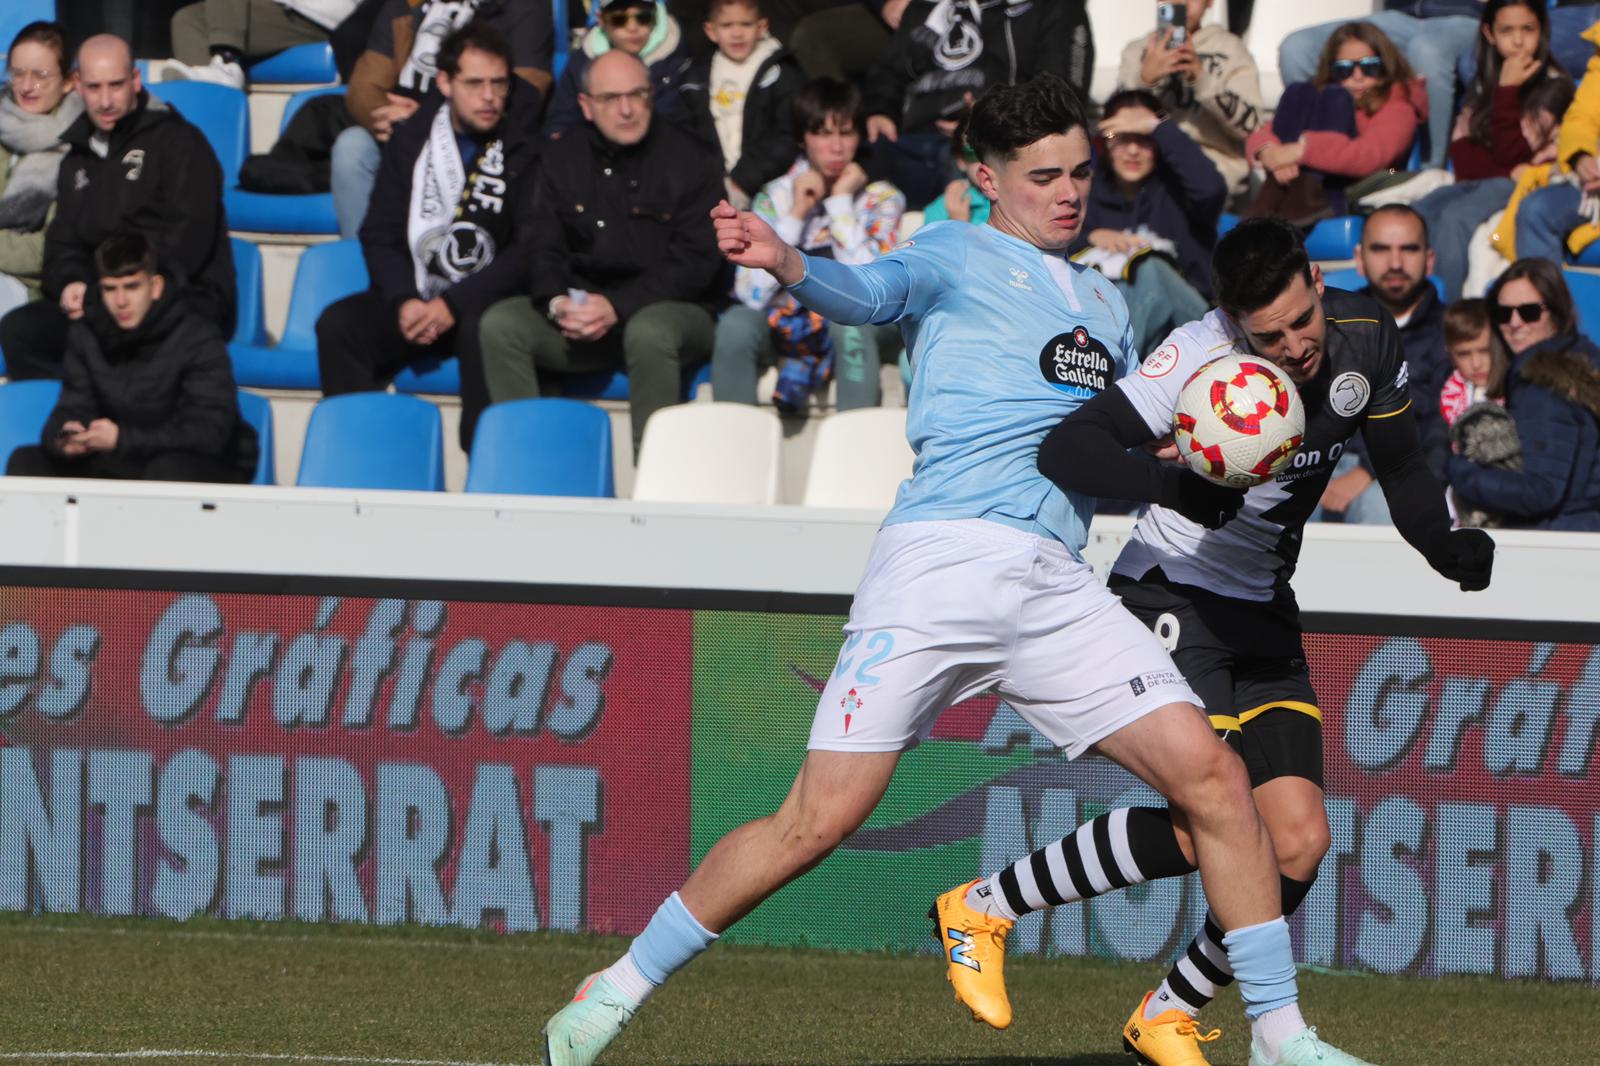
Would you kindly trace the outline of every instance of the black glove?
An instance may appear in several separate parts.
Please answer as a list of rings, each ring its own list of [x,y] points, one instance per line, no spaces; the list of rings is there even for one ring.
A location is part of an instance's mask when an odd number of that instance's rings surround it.
[[[1480,528],[1454,529],[1440,540],[1427,556],[1428,564],[1447,579],[1458,582],[1462,591],[1479,591],[1487,588],[1490,583],[1494,554],[1494,540]]]
[[[1209,529],[1218,529],[1234,517],[1243,505],[1246,491],[1217,484],[1181,467],[1167,467],[1164,472],[1161,497],[1158,503]]]

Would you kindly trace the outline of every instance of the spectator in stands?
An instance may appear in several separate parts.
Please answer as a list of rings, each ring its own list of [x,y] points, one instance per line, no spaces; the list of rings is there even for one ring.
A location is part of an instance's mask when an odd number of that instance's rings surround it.
[[[1228,188],[1220,172],[1169,116],[1164,118],[1158,99],[1145,89],[1120,90],[1106,102],[1099,131],[1102,148],[1095,156],[1095,176],[1089,192],[1083,235],[1070,247],[1075,259],[1090,263],[1113,280],[1128,302],[1138,352],[1149,352],[1172,329],[1205,315],[1211,294],[1210,261]]]
[[[1426,223],[1410,206],[1389,204],[1375,211],[1366,221],[1356,255],[1356,268],[1368,284],[1361,290],[1389,312],[1399,328],[1407,366],[1407,382],[1419,436],[1436,476],[1442,476],[1445,427],[1437,412],[1438,395],[1450,370],[1443,334],[1444,307],[1429,276],[1435,263]],[[1390,510],[1377,481],[1361,437],[1352,438],[1322,496],[1320,518],[1355,524],[1389,524]]]
[[[1253,56],[1241,38],[1219,24],[1201,25],[1212,0],[1188,0],[1184,42],[1175,45],[1173,28],[1161,28],[1147,36],[1134,39],[1123,50],[1118,85],[1121,90],[1141,88],[1154,92],[1164,113],[1176,121],[1184,133],[1197,144],[1224,177],[1231,197],[1240,200],[1248,195],[1251,168],[1245,157],[1245,142],[1263,120],[1263,104],[1258,70]]]
[[[1382,10],[1361,20],[1380,29],[1407,59],[1427,92],[1428,107],[1420,113],[1428,120],[1422,163],[1428,167],[1444,167],[1454,108],[1457,67],[1460,57],[1471,54],[1478,36],[1483,0],[1384,0]],[[1308,81],[1319,68],[1326,41],[1341,28],[1341,22],[1320,24],[1289,34],[1279,46],[1279,69],[1285,85]]]
[[[483,20],[511,42],[514,73],[539,92],[541,101],[550,88],[554,39],[549,5],[535,0],[388,0],[373,25],[372,33],[351,77],[344,100],[357,125],[342,132],[332,146],[331,185],[341,237],[356,237],[365,216],[380,160],[380,146],[389,139],[395,127],[417,111],[425,95],[435,87],[436,55],[443,38],[469,21]],[[528,111],[530,122],[538,115],[538,106]]]
[[[243,63],[249,58],[265,57],[298,45],[327,41],[330,32],[355,10],[358,0],[204,0],[179,8],[171,19],[172,50],[176,61],[167,68],[168,80],[201,80],[244,90],[247,81]]]
[[[1559,266],[1545,259],[1520,259],[1493,284],[1486,300],[1496,331],[1494,342],[1509,365],[1504,388],[1507,410],[1516,423],[1523,469],[1491,469],[1455,453],[1447,459],[1448,480],[1459,502],[1505,516],[1506,524],[1565,530],[1600,530],[1600,349],[1578,332],[1573,304]]]
[[[523,109],[537,108],[536,92],[511,76],[511,45],[488,23],[472,22],[448,36],[437,54],[439,95],[430,94],[413,120],[400,127],[386,145],[361,239],[372,287],[328,306],[317,322],[319,375],[324,395],[381,389],[401,367],[424,357],[459,358],[462,405],[460,436],[463,449],[470,450],[476,419],[488,402],[477,335],[478,319],[490,305],[521,290],[526,280],[521,249],[514,243],[513,222],[538,152],[538,141]]]
[[[826,77],[859,83],[889,43],[910,5],[910,0],[824,0],[815,5],[824,9],[805,14],[784,39],[789,41],[807,75],[814,77]]]
[[[593,134],[568,136],[547,145],[533,182],[526,226],[531,293],[494,304],[483,317],[481,343],[491,403],[540,395],[538,370],[591,371],[625,367],[628,374],[635,454],[649,414],[680,399],[683,370],[710,357],[721,260],[707,215],[723,193],[721,160],[693,135],[670,122],[652,120],[654,85],[642,60],[619,49],[589,63],[579,103]]]
[[[819,78],[804,85],[793,99],[793,127],[802,131],[800,156],[788,173],[765,186],[755,200],[754,211],[795,248],[852,265],[869,263],[893,248],[905,206],[904,196],[889,182],[871,182],[857,158],[864,121],[861,95],[855,85]],[[838,410],[875,406],[881,401],[879,359],[900,349],[898,326],[846,326],[829,322],[799,306],[768,272],[740,267],[734,276],[738,303],[727,310],[717,325],[712,365],[713,394],[716,400],[755,404],[760,365],[778,362],[779,376],[772,400],[782,411],[804,411],[812,390],[824,386],[830,373],[836,378]]]
[[[1555,263],[1561,263],[1568,251],[1576,255],[1600,236],[1600,226],[1595,205],[1600,199],[1600,52],[1591,59],[1571,104],[1563,118],[1558,138],[1555,168],[1565,178],[1528,193],[1521,201],[1516,214],[1515,255],[1520,258],[1542,258]],[[1582,36],[1593,44],[1600,45],[1600,23],[1596,23]]]
[[[21,307],[0,319],[0,346],[12,378],[59,377],[69,321],[81,318],[94,298],[94,249],[108,236],[131,229],[145,234],[157,248],[165,272],[180,289],[190,310],[231,335],[236,303],[234,268],[222,204],[222,172],[215,155],[200,131],[143,89],[127,43],[109,34],[88,38],[78,54],[78,88],[86,110],[63,135],[70,148],[57,177],[57,210],[46,231],[42,285],[45,300]]]
[[[1064,78],[1086,99],[1093,68],[1093,44],[1084,0],[1058,0],[1052,3],[979,5],[968,0],[914,0],[906,9],[892,41],[869,72],[865,82],[868,139],[886,158],[889,177],[913,204],[935,199],[956,175],[950,156],[950,141],[970,102],[990,85],[1017,84],[1047,70]]]
[[[110,236],[93,253],[100,296],[69,329],[61,395],[44,428],[41,444],[13,451],[5,472],[10,475],[243,483],[251,479],[257,463],[258,443],[254,429],[240,417],[227,342],[211,320],[189,308],[169,276],[162,274],[154,243],[139,233]]]
[[[977,183],[976,176],[979,161],[975,151],[966,143],[964,134],[959,134],[952,140],[952,152],[962,176],[952,180],[946,187],[943,195],[935,199],[924,208],[924,225],[943,220],[965,221],[981,225],[988,221],[992,204]]]
[[[1523,102],[1521,133],[1532,154],[1529,162],[1517,168],[1513,192],[1486,242],[1480,229],[1468,245],[1468,272],[1463,291],[1484,291],[1505,267],[1517,258],[1517,222],[1522,202],[1532,194],[1562,180],[1556,161],[1563,117],[1574,101],[1574,87],[1569,79],[1553,77],[1543,80],[1529,91]],[[1571,234],[1574,251],[1580,250],[1596,231],[1579,228]]]
[[[39,297],[44,257],[45,229],[55,202],[59,166],[68,149],[62,137],[83,111],[82,99],[73,91],[74,80],[67,57],[65,37],[59,25],[37,21],[24,27],[10,43],[6,84],[0,87],[0,315]]]
[[[587,68],[599,56],[614,50],[638,57],[647,66],[653,90],[652,112],[661,119],[684,117],[684,105],[679,92],[690,70],[691,56],[679,24],[668,13],[662,0],[601,0],[597,25],[584,35],[581,45],[569,55],[567,66],[553,95],[543,131],[552,138],[582,126],[585,120],[578,104]]]
[[[791,99],[805,79],[793,54],[768,34],[766,21],[756,0],[711,0],[704,29],[717,48],[710,59],[691,65],[681,90],[692,121],[704,139],[719,146],[726,175],[725,186],[729,200],[743,211],[763,186],[787,172],[793,160],[795,136],[791,120]]]
[[[1568,85],[1570,81],[1550,58],[1549,24],[1544,0],[1491,0],[1484,8],[1483,28],[1477,48],[1476,72],[1454,127],[1450,152],[1456,183],[1434,190],[1415,204],[1433,234],[1438,263],[1437,272],[1450,299],[1459,299],[1467,275],[1469,243],[1478,227],[1506,205],[1523,170],[1530,164],[1550,161],[1537,158],[1525,135],[1523,117],[1530,94],[1552,78]],[[1549,158],[1554,159],[1554,144],[1550,145]]]
[[[1429,100],[1420,81],[1383,31],[1365,22],[1346,23],[1328,37],[1314,79],[1286,87],[1270,125],[1260,127],[1247,141],[1246,156],[1267,172],[1267,180],[1244,214],[1278,216],[1300,225],[1347,211],[1345,189],[1387,168],[1405,165],[1420,121],[1428,115]]]
[[[1453,424],[1472,404],[1488,401],[1504,405],[1504,380],[1507,369],[1505,346],[1493,343],[1487,302],[1480,298],[1459,300],[1447,306],[1443,317],[1444,339],[1453,369],[1441,389],[1437,405],[1445,425]]]

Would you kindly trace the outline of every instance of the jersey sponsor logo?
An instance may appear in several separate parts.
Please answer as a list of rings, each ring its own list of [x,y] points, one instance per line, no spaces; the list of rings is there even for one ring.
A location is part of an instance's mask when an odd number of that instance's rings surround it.
[[[1015,288],[1030,292],[1034,291],[1032,287],[1028,282],[1030,274],[1025,270],[1017,267],[1010,267],[1009,272],[1010,278],[1008,284]]]
[[[1160,347],[1143,361],[1139,373],[1146,378],[1159,379],[1170,373],[1177,365],[1180,358],[1180,351],[1177,345],[1170,344]]]
[[[1114,362],[1106,346],[1091,335],[1085,327],[1077,326],[1070,332],[1057,335],[1045,344],[1040,354],[1040,369],[1045,380],[1054,387],[1071,395],[1090,398],[1106,390],[1112,381]]]
[[[1279,483],[1292,482],[1306,478],[1322,476],[1324,464],[1335,464],[1343,453],[1345,445],[1343,441],[1330,444],[1325,457],[1321,449],[1303,449],[1296,453],[1289,467],[1276,475],[1275,481]]]
[[[1367,380],[1362,374],[1349,370],[1335,378],[1329,390],[1329,403],[1334,412],[1344,417],[1354,417],[1365,408],[1370,398],[1371,388]]]
[[[1138,696],[1144,694],[1147,690],[1159,687],[1180,685],[1184,684],[1183,678],[1175,671],[1166,670],[1147,673],[1129,680],[1129,684],[1133,695]]]

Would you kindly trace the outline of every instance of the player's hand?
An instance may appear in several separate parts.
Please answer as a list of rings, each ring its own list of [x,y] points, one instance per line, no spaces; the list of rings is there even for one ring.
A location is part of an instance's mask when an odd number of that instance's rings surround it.
[[[867,118],[866,130],[869,143],[875,143],[882,137],[892,142],[899,140],[895,122],[886,115],[872,115]]]
[[[1142,447],[1145,452],[1157,460],[1163,462],[1179,460],[1180,454],[1176,444],[1174,435],[1170,433],[1147,442]]]
[[[719,249],[727,260],[739,266],[768,271],[783,285],[793,285],[803,279],[805,272],[804,257],[776,234],[772,227],[753,212],[739,212],[724,200],[711,211]]]
[[[1219,529],[1233,518],[1244,504],[1246,494],[1244,490],[1216,484],[1185,468],[1170,468],[1170,472],[1164,480],[1163,497],[1157,502],[1208,529]]]
[[[1490,585],[1494,554],[1494,541],[1489,534],[1480,529],[1469,528],[1453,530],[1445,536],[1429,554],[1427,560],[1436,571],[1449,580],[1458,582],[1462,591],[1481,591]]]

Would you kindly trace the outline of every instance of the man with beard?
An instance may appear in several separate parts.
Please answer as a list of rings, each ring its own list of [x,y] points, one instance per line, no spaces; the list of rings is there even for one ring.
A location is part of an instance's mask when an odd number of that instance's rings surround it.
[[[478,343],[478,321],[484,309],[521,288],[522,258],[515,249],[513,220],[524,180],[538,151],[532,133],[537,94],[512,77],[511,47],[503,35],[486,22],[471,22],[446,39],[438,53],[437,96],[400,128],[386,146],[369,211],[359,233],[372,287],[328,306],[317,322],[320,381],[325,395],[380,389],[401,367],[424,358],[459,357],[462,401],[461,444],[469,449],[477,416],[488,403]]]
[[[140,233],[109,237],[94,251],[99,296],[69,328],[60,399],[45,425],[40,445],[14,450],[5,471],[9,475],[242,483],[249,480],[257,463],[258,441],[254,429],[240,417],[228,349],[214,322],[193,310],[160,269],[153,243]]]
[[[1424,219],[1408,205],[1388,205],[1377,210],[1365,224],[1356,257],[1356,269],[1369,283],[1361,291],[1389,312],[1398,327],[1408,369],[1408,386],[1425,457],[1434,476],[1442,478],[1446,428],[1438,411],[1438,397],[1451,368],[1443,337],[1443,303],[1428,276],[1436,263]],[[1362,441],[1357,437],[1343,457],[1321,501],[1321,517],[1353,524],[1389,524],[1391,517]]]

